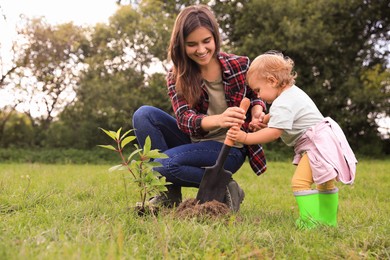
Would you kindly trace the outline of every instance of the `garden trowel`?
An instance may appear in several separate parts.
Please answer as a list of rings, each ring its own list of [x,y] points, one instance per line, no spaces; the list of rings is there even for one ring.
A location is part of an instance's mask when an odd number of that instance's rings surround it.
[[[224,169],[224,164],[227,157],[229,153],[230,149],[235,143],[227,137],[226,137],[223,145],[215,165],[210,167],[206,167],[203,177],[200,184],[196,199],[198,200],[200,204],[210,201],[215,200],[223,203],[225,198],[226,188],[230,180],[232,180],[232,173],[229,171]],[[250,100],[244,97],[240,104],[240,108],[244,109],[246,113],[248,109],[250,104]]]

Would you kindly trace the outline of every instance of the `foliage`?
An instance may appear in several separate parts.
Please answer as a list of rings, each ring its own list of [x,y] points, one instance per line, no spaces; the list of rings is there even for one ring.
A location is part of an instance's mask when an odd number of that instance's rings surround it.
[[[10,109],[5,109],[0,112],[0,118],[2,122],[0,130],[0,143],[1,147],[5,148],[10,147],[29,147],[33,145],[32,140],[34,140],[34,129],[29,118],[25,114],[18,112],[12,108]]]
[[[137,94],[138,96],[143,97],[143,105],[148,105],[155,106],[169,113],[173,114],[173,110],[166,89],[160,87],[166,85],[165,75],[161,73],[155,73],[148,78],[148,86],[140,90]]]
[[[330,116],[340,123],[354,151],[367,153],[373,156],[387,152],[388,135],[380,135],[378,131],[378,119],[389,117],[389,50],[390,26],[387,1],[336,0],[302,1],[267,0],[211,1],[187,0],[164,1],[156,0],[118,1],[118,8],[106,24],[100,23],[90,28],[82,28],[69,23],[55,26],[46,23],[44,19],[24,19],[19,32],[23,40],[18,41],[15,47],[15,64],[2,80],[0,88],[15,92],[15,103],[0,110],[0,146],[5,147],[12,146],[11,140],[17,140],[21,146],[32,147],[93,149],[96,143],[101,143],[103,138],[99,133],[99,126],[106,129],[131,128],[132,114],[142,105],[152,105],[172,113],[172,109],[168,98],[165,77],[167,71],[170,67],[166,52],[172,27],[177,14],[183,7],[196,3],[208,3],[215,12],[221,26],[224,43],[221,49],[252,58],[269,49],[278,49],[295,60],[298,74],[297,84],[312,97],[324,115]],[[41,115],[33,114],[33,109],[39,102]],[[14,108],[24,112],[26,116],[15,115]],[[20,138],[20,132],[28,132],[28,138]],[[29,103],[28,109],[23,110],[22,103]]]
[[[17,147],[7,148],[0,148],[0,161],[4,163],[30,163],[53,164],[95,164],[93,165],[111,164],[117,162],[117,156],[113,154],[108,154],[104,151],[96,147],[89,150],[66,149],[52,148],[22,148],[22,146]]]
[[[325,116],[330,116],[340,123],[353,148],[358,149],[366,145],[383,150],[383,143],[378,132],[378,126],[376,120],[384,116],[389,116],[389,108],[388,104],[390,99],[389,76],[389,52],[388,45],[390,41],[390,18],[387,13],[388,1],[364,1],[356,0],[352,1],[328,0],[312,1],[308,0],[296,1],[263,1],[244,1],[216,1],[213,8],[217,14],[228,44],[228,48],[235,53],[248,55],[251,59],[268,50],[273,49],[282,51],[287,55],[293,58],[298,75],[297,85],[304,89],[314,100]]]
[[[269,161],[269,170],[265,175],[257,177],[251,171],[247,162],[234,177],[247,193],[238,215],[229,215],[222,219],[199,222],[193,219],[181,219],[174,214],[174,210],[160,213],[157,217],[146,217],[142,219],[123,210],[126,204],[120,175],[107,175],[107,165],[53,165],[31,164],[0,164],[0,259],[13,259],[325,259],[389,259],[390,205],[388,201],[390,194],[390,160],[359,160],[356,182],[353,186],[339,185],[339,227],[302,231],[295,229],[294,222],[298,215],[298,210],[290,189],[290,178],[294,168],[290,162],[283,161],[279,162]],[[197,188],[186,188],[182,190],[184,199],[196,197]],[[137,198],[137,194],[131,194],[133,200]]]
[[[167,190],[166,185],[171,183],[166,182],[165,177],[153,169],[161,165],[160,163],[153,161],[153,159],[162,158],[168,158],[165,154],[156,149],[151,150],[151,141],[149,136],[146,138],[144,147],[141,150],[136,143],[135,146],[136,150],[131,153],[127,158],[125,158],[124,151],[125,146],[132,142],[136,137],[127,135],[133,130],[130,130],[121,135],[121,127],[117,132],[103,129],[101,130],[116,143],[115,147],[111,145],[99,145],[100,147],[114,151],[118,153],[121,159],[121,164],[111,167],[108,171],[129,171],[132,182],[138,187],[137,192],[139,194],[139,198],[141,202],[140,207],[141,212],[144,212],[147,208],[147,196],[155,193],[159,194],[159,193]],[[122,173],[126,195],[126,198],[128,196],[127,191],[126,179],[130,179]]]
[[[76,86],[79,72],[82,68],[83,53],[84,45],[88,45],[84,31],[80,28],[70,23],[53,26],[44,22],[42,19],[27,20],[26,24],[21,33],[25,38],[26,46],[24,46],[26,55],[19,62],[24,66],[16,69],[15,79],[20,81],[16,84],[21,96],[29,97],[22,102],[29,102],[29,110],[24,111],[31,117],[34,117],[32,107],[36,107],[44,112],[39,119],[39,125],[45,130],[48,125],[63,108],[72,101],[68,99],[69,95]],[[38,96],[41,100],[37,100]]]
[[[34,130],[35,136],[31,139],[34,145],[40,145],[40,141],[45,138],[45,133],[54,119],[63,109],[67,105],[74,99],[72,92],[75,88],[79,79],[78,75],[82,67],[83,54],[85,46],[88,44],[84,30],[70,23],[53,26],[45,22],[43,18],[30,19],[26,18],[23,21],[24,27],[19,28],[18,34],[20,38],[17,48],[16,61],[17,66],[8,76],[6,89],[12,89],[14,100],[13,108],[23,112],[27,115]]]
[[[111,18],[109,24],[98,24],[93,31],[91,45],[93,46],[85,60],[89,68],[82,73],[78,89],[76,90],[77,100],[60,115],[60,119],[64,122],[64,127],[69,128],[75,139],[83,139],[74,142],[82,148],[93,147],[99,137],[96,132],[99,127],[117,129],[122,126],[130,128],[132,116],[136,109],[144,104],[154,105],[169,110],[170,106],[166,92],[165,75],[156,72],[149,76],[145,76],[145,69],[152,66],[152,60],[163,58],[154,56],[157,52],[161,56],[161,50],[166,48],[166,34],[160,34],[163,39],[155,39],[156,26],[150,26],[154,19],[160,19],[160,26],[168,27],[163,22],[163,17],[157,18],[155,9],[151,6],[140,13],[131,6],[127,5],[119,8]],[[152,11],[153,14],[145,14]]]

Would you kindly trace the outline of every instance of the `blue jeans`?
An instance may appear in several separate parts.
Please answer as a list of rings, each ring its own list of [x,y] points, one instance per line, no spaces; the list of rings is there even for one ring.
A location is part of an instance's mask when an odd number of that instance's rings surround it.
[[[169,158],[155,160],[163,165],[155,169],[162,175],[165,176],[167,181],[172,183],[177,186],[192,187],[198,187],[202,179],[206,167],[215,165],[217,159],[223,145],[222,143],[215,141],[205,141],[196,143],[192,143],[190,137],[182,132],[177,126],[176,119],[167,113],[157,108],[149,106],[142,106],[133,114],[133,126],[138,143],[142,149],[148,135],[151,139],[152,149],[158,149],[166,154]],[[245,160],[246,152],[245,148],[240,149],[232,147],[226,160],[223,168],[233,173],[239,170]]]

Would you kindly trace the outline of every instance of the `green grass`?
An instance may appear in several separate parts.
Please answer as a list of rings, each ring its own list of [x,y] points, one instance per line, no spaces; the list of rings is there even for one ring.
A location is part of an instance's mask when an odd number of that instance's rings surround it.
[[[121,177],[118,172],[108,173],[109,165],[54,165],[32,164],[0,164],[0,259],[249,259],[390,259],[390,161],[378,160],[365,160],[358,163],[356,182],[353,186],[340,185],[339,228],[320,227],[314,230],[299,231],[293,226],[298,212],[290,187],[290,181],[294,168],[289,162],[269,162],[267,173],[260,177],[254,176],[247,163],[234,177],[246,191],[246,197],[239,213],[216,220],[177,219],[171,211],[164,212],[155,218],[151,216],[139,217],[127,209],[127,204]],[[196,197],[196,189],[187,188],[183,190],[185,199]],[[129,198],[132,205],[137,201],[137,194],[131,194]]]

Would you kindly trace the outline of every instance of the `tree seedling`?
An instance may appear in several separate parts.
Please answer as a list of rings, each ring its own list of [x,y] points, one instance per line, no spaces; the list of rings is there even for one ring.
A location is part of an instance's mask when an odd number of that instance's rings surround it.
[[[136,190],[139,194],[139,202],[137,202],[135,208],[140,216],[149,213],[155,214],[157,209],[148,205],[147,197],[152,194],[159,194],[162,192],[167,191],[166,185],[171,183],[166,182],[165,177],[153,169],[162,165],[153,159],[162,158],[168,158],[168,156],[157,149],[151,150],[151,140],[149,136],[147,137],[143,148],[141,148],[136,144],[134,144],[135,150],[126,158],[124,154],[124,147],[136,139],[136,137],[129,135],[133,130],[133,129],[121,134],[122,127],[116,131],[107,130],[99,128],[115,142],[115,146],[111,145],[99,145],[100,147],[114,151],[118,153],[122,163],[114,166],[109,169],[109,172],[117,171],[121,171],[125,192],[127,206],[129,209],[129,204],[127,184],[128,178],[136,186]],[[125,174],[126,172],[130,174]]]

